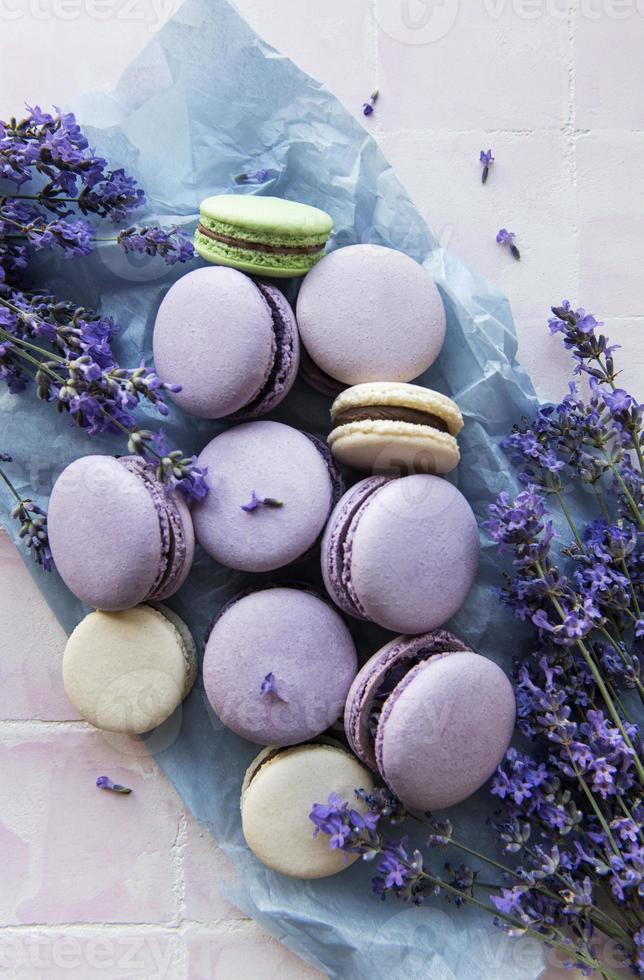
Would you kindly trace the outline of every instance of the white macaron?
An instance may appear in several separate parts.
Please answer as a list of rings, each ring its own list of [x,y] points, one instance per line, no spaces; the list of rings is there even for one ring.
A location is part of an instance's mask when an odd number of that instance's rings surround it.
[[[327,440],[334,456],[341,462],[366,472],[405,475],[416,473],[447,473],[457,466],[460,454],[456,437],[463,426],[462,415],[456,403],[446,396],[422,386],[399,382],[368,382],[350,387],[337,396],[331,408],[331,417],[334,427]]]

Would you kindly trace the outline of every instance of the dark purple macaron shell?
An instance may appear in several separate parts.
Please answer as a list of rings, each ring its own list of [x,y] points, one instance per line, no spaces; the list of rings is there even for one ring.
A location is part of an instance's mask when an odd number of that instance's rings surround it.
[[[361,668],[352,685],[347,698],[344,720],[347,738],[354,753],[373,770],[377,771],[375,739],[381,712],[389,696],[408,672],[418,664],[432,657],[456,651],[468,651],[468,647],[454,635],[444,630],[438,630],[419,636],[399,636],[383,647]]]
[[[340,717],[349,688],[357,669],[357,654],[349,632],[340,616],[329,603],[306,590],[273,586],[247,593],[228,604],[215,622],[206,645],[203,669],[204,684],[208,700],[221,721],[242,737],[259,744],[281,746],[297,744],[318,736]]]
[[[300,361],[300,340],[294,313],[283,294],[274,286],[257,281],[256,285],[270,309],[275,339],[273,361],[266,379],[261,389],[254,398],[231,418],[241,420],[251,420],[269,412],[284,399],[292,387],[296,378]]]
[[[171,492],[156,478],[155,469],[137,457],[86,456],[74,461],[61,474],[52,490],[48,515],[49,537],[55,564],[64,582],[73,593],[89,606],[106,611],[124,610],[148,601],[161,601],[176,592],[187,576],[194,556],[194,533],[189,510],[179,492]]]

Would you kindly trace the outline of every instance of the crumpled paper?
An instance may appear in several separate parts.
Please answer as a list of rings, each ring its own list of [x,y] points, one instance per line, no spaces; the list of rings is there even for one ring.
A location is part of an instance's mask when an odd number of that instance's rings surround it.
[[[439,360],[421,380],[457,399],[466,421],[460,440],[462,461],[454,478],[482,521],[493,498],[514,481],[498,442],[516,420],[537,407],[533,387],[515,359],[517,342],[507,299],[438,245],[371,137],[331,94],[256,36],[226,0],[189,0],[129,67],[113,94],[84,97],[75,107],[93,145],[107,160],[136,174],[149,197],[149,217],[193,230],[201,198],[230,190],[283,196],[325,208],[334,218],[333,248],[367,241],[399,248],[424,265],[439,285],[447,313],[447,339]],[[238,799],[244,771],[258,749],[224,729],[208,707],[200,681],[181,709],[146,742],[196,817],[206,823],[241,874],[229,897],[273,934],[333,978],[434,978],[532,980],[542,969],[543,949],[530,939],[510,939],[475,908],[455,908],[439,896],[420,908],[378,900],[369,892],[373,866],[359,862],[337,877],[316,882],[293,881],[268,871],[246,850],[241,833]],[[125,328],[116,348],[120,362],[129,366],[150,353],[153,322],[162,296],[186,268],[168,269],[160,259],[125,255],[107,243],[91,258],[65,263],[50,255],[40,259],[40,276],[62,295],[112,315]],[[90,438],[34,398],[3,393],[1,449],[14,455],[12,474],[19,489],[45,504],[54,479],[71,460],[87,453],[124,453],[121,438]],[[499,579],[495,548],[483,536],[480,572],[467,603],[448,626],[471,645],[509,670],[523,635],[490,592]],[[250,580],[199,555],[187,583],[169,604],[186,620],[200,642],[219,607]],[[328,431],[328,401],[300,383],[271,417],[323,435]],[[449,814],[461,838],[477,849],[497,853],[484,819],[494,810],[494,800],[485,789]],[[71,630],[87,611],[53,575],[46,575],[26,559],[35,580],[66,630]],[[171,443],[188,452],[198,451],[224,425],[191,419],[174,408],[164,425]],[[350,625],[364,659],[389,637],[376,626],[354,623]],[[315,559],[270,576],[271,581],[296,579],[321,583]],[[235,186],[234,175],[268,169],[271,179],[262,186]],[[145,426],[158,427],[160,420],[152,411],[142,413]],[[433,867],[443,870],[443,852],[432,853]],[[456,853],[448,855],[457,865],[463,858]],[[292,300],[297,283],[286,286]]]

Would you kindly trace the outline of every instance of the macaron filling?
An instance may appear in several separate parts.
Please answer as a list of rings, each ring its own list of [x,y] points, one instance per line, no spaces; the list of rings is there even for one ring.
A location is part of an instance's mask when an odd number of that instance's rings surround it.
[[[293,363],[298,357],[298,343],[292,316],[287,316],[280,306],[276,296],[277,290],[262,283],[255,283],[271,311],[273,333],[272,356],[268,371],[258,392],[237,412],[230,416],[233,419],[251,418],[270,410],[278,396],[282,394],[293,373]]]
[[[445,420],[430,412],[400,406],[388,405],[374,405],[364,407],[346,408],[337,414],[334,420],[335,427],[357,422],[370,421],[396,421],[431,427],[445,433],[450,432]]]
[[[238,248],[240,247],[272,254],[290,255],[295,254],[311,254],[320,251],[324,244],[303,245],[295,246],[284,245],[280,246],[271,245],[263,242],[250,240],[239,237],[217,233],[200,222],[197,230],[203,235],[215,241]]]
[[[175,592],[183,575],[188,550],[183,521],[174,495],[159,483],[152,467],[139,457],[122,457],[117,461],[140,479],[153,503],[158,517],[161,537],[161,552],[158,573],[150,589],[143,602],[166,598]]]

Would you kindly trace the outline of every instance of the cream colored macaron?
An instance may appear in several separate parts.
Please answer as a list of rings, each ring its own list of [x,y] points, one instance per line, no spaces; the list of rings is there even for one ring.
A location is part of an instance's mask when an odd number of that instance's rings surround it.
[[[334,456],[341,462],[366,472],[405,475],[416,473],[448,473],[459,463],[460,455],[456,437],[463,426],[462,415],[456,403],[446,396],[419,385],[396,382],[369,382],[347,388],[335,400],[330,411],[334,427],[327,440]]]
[[[122,612],[93,612],[84,618],[69,637],[63,659],[63,679],[66,692],[73,705],[84,719],[99,729],[126,734],[139,734],[157,727],[170,716],[189,692],[196,678],[197,662],[196,647],[187,627],[178,616],[162,606],[142,605]]]
[[[330,847],[327,836],[313,836],[315,828],[309,817],[314,803],[326,803],[331,792],[349,801],[353,809],[365,813],[367,807],[355,797],[355,789],[373,790],[373,780],[368,770],[346,750],[336,745],[315,742],[285,749],[266,747],[254,760],[246,773],[240,801],[243,832],[249,847],[260,860],[271,869],[293,878],[310,879],[331,876],[343,870],[359,857]]]

